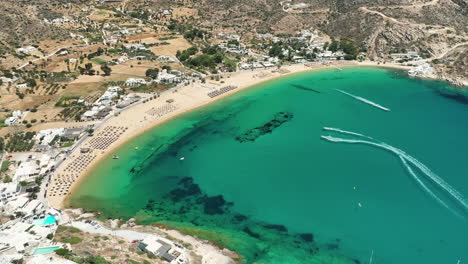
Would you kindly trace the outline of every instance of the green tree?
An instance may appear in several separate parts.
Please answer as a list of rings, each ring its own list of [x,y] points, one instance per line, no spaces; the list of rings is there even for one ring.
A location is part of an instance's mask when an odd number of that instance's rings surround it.
[[[281,42],[275,42],[277,43],[273,43],[273,44],[269,51],[269,56],[273,57],[277,57],[282,58],[283,56],[283,43]]]
[[[5,147],[5,143],[3,137],[0,137],[0,152],[3,152]]]
[[[329,45],[328,49],[333,52],[337,52],[339,48],[340,44],[340,42],[335,40],[332,40],[331,44]]]
[[[110,76],[110,75],[112,71],[112,69],[106,64],[105,64],[100,67],[102,71],[103,71],[105,76]]]
[[[20,186],[24,186],[23,187],[28,185],[28,182],[24,181],[20,181]]]
[[[359,54],[359,47],[355,45],[354,41],[350,39],[343,39],[341,42],[341,46],[342,48],[344,53],[346,53],[345,58],[347,60],[352,60],[356,59],[358,54]]]
[[[85,64],[85,67],[84,72],[88,74],[89,75],[94,75],[95,71],[95,70],[92,69],[93,67],[92,63],[89,63]]]
[[[66,257],[72,255],[72,252],[69,250],[64,248],[60,248],[56,250],[55,249],[55,253],[60,256]]]
[[[12,182],[12,178],[11,177],[7,175],[7,176],[4,177],[3,182],[6,183]]]
[[[27,83],[29,87],[34,87],[38,84],[37,83],[35,79],[27,79],[26,82]]]
[[[159,73],[159,69],[157,68],[153,68],[155,69],[148,69],[145,74],[146,76],[150,78],[155,79],[157,78]]]

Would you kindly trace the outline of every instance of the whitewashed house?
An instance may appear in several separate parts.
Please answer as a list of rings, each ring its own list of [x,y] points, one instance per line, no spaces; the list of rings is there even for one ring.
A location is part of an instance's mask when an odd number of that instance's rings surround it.
[[[146,84],[146,81],[144,79],[138,78],[129,78],[125,83],[126,86],[137,86]]]
[[[19,48],[15,51],[18,53],[30,54],[31,53],[37,50],[35,47],[31,46],[26,46],[28,47]]]
[[[5,120],[5,124],[8,126],[11,126],[17,124],[19,120],[17,117],[10,117]]]
[[[158,74],[157,80],[158,82],[175,83],[180,82],[181,78],[178,76],[170,73],[169,74],[165,68],[161,73]]]

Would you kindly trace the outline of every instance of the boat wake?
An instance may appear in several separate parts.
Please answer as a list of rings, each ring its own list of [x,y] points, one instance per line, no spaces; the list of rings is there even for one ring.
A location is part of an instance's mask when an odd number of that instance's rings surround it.
[[[460,193],[422,163],[410,155],[401,150],[383,142],[376,142],[358,139],[349,139],[330,136],[322,136],[322,138],[328,141],[338,143],[361,144],[369,145],[389,151],[398,156],[411,175],[426,192],[443,206],[458,215],[454,210],[453,210],[433,192],[429,189],[411,168],[410,164],[417,168],[428,178],[448,194],[462,206],[464,210],[468,210],[468,204],[462,194]],[[373,139],[372,138],[362,134],[357,133],[334,128],[325,127],[324,130],[337,132],[342,134],[353,135],[369,139]]]
[[[414,179],[427,193],[444,207],[456,215],[460,217],[463,217],[450,207],[441,199],[424,184],[424,183],[416,174],[407,162],[404,157],[400,156],[399,157],[403,164],[407,169],[409,173]]]
[[[338,133],[353,135],[360,137],[371,139],[373,139],[374,138],[365,135],[353,132],[342,130],[338,128],[328,127],[323,127],[324,130],[331,131],[340,132]]]
[[[334,89],[336,90],[355,99],[365,103],[373,106],[382,110],[386,111],[390,111],[390,109],[376,103],[359,96],[357,96],[339,89]]]

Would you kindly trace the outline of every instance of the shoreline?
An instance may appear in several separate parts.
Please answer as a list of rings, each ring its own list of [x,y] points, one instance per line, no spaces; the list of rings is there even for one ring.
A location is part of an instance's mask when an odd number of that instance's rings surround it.
[[[132,139],[159,125],[175,118],[223,99],[236,93],[262,83],[294,74],[325,69],[344,67],[379,67],[406,70],[410,67],[395,65],[388,65],[369,62],[336,61],[325,65],[318,63],[300,64],[284,66],[277,70],[276,68],[239,72],[223,75],[222,80],[226,83],[220,83],[215,81],[207,80],[205,84],[199,82],[181,87],[171,93],[164,93],[159,97],[142,104],[135,105],[129,109],[122,112],[118,115],[110,118],[100,126],[98,130],[94,132],[94,136],[83,141],[81,145],[77,146],[72,153],[55,172],[51,179],[57,178],[57,175],[64,172],[66,165],[73,165],[73,161],[80,156],[80,149],[88,144],[92,139],[97,137],[106,127],[128,125],[127,130],[112,143],[104,149],[97,150],[93,150],[91,154],[95,156],[82,170],[75,173],[76,179],[70,184],[66,193],[56,196],[50,196],[49,188],[47,199],[50,205],[55,208],[63,209],[69,207],[69,200],[83,181],[88,177],[90,173],[103,159],[108,158],[117,149]],[[173,104],[177,105],[177,109],[153,120],[147,113],[156,107],[164,107],[169,99],[175,100]],[[208,86],[219,88],[230,85],[237,85],[237,88],[213,98],[211,98],[206,94],[211,91],[207,88]],[[48,188],[55,187],[51,183]]]

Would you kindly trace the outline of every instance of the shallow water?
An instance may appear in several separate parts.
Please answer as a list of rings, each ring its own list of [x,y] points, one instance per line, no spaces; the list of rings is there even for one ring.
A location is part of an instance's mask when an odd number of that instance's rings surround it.
[[[326,70],[298,74],[267,82],[240,92],[226,99],[168,122],[134,139],[113,153],[120,156],[119,160],[106,159],[89,175],[70,200],[72,206],[98,210],[108,217],[136,217],[144,223],[159,222],[214,241],[242,254],[246,263],[254,263],[368,263],[373,250],[372,263],[417,263],[436,264],[468,261],[468,211],[464,206],[413,164],[408,166],[417,174],[415,178],[399,157],[386,149],[359,144],[334,143],[321,139],[321,134],[356,139],[355,135],[324,131],[322,127],[334,127],[367,135],[407,153],[438,175],[463,197],[468,197],[468,140],[468,105],[441,95],[438,91],[450,88],[446,83],[426,80],[410,79],[401,71],[380,68],[350,67],[342,71]],[[277,126],[269,126],[278,112],[291,113],[293,118]],[[386,111],[342,93],[337,88],[392,110]],[[239,142],[238,137],[257,127],[254,141]],[[441,205],[416,179],[423,182],[431,192],[446,204],[449,209]]]

